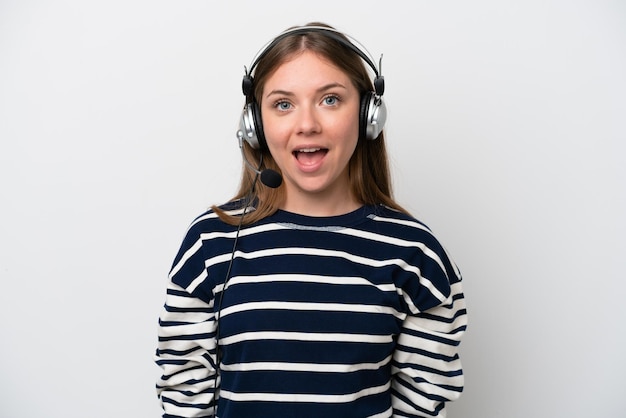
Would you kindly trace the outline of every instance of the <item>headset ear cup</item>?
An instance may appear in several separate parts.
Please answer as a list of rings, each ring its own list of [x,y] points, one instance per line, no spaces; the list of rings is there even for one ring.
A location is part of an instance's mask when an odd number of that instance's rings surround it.
[[[243,141],[247,142],[253,149],[259,149],[259,144],[258,139],[256,133],[256,129],[254,119],[254,113],[253,108],[250,104],[246,104],[243,109],[239,124],[239,128],[237,132],[237,136],[239,140],[239,144],[240,148],[243,144]]]
[[[369,108],[372,94],[372,92],[367,92],[362,95],[360,104],[359,119],[359,139],[367,139],[368,108]]]
[[[372,92],[368,92],[361,98],[359,137],[369,140],[374,140],[378,138],[382,132],[386,119],[386,107],[381,97]]]
[[[259,149],[266,146],[260,114],[257,103],[253,101],[249,103],[244,107],[240,121],[239,128],[237,132],[237,137],[239,138],[241,147],[241,141],[244,140],[254,149]]]
[[[263,128],[261,113],[258,103],[254,99],[250,105],[252,110],[252,114],[254,121],[255,132],[258,142],[259,148],[266,149],[267,147],[265,138]]]

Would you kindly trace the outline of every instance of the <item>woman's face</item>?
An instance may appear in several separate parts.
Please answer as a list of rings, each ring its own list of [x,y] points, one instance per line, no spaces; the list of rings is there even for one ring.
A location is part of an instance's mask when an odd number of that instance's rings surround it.
[[[310,51],[305,51],[278,67],[266,81],[261,98],[261,112],[264,131],[269,150],[282,172],[286,190],[286,200],[284,209],[306,214],[306,208],[325,207],[327,212],[351,210],[357,207],[349,187],[348,164],[357,144],[359,127],[358,117],[360,102],[359,92],[346,74],[329,61]]]

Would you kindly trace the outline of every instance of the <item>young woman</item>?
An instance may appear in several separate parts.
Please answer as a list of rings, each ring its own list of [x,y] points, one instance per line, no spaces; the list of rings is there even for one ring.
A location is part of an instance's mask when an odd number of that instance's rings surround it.
[[[384,81],[371,59],[354,41],[328,26],[319,23],[291,29],[280,35],[261,51],[244,78],[245,107],[238,136],[244,159],[241,189],[231,202],[207,211],[192,222],[170,272],[165,307],[161,316],[156,360],[164,372],[156,386],[166,417],[342,417],[429,417],[445,415],[445,403],[459,397],[463,387],[463,375],[457,349],[467,323],[460,274],[445,250],[426,226],[407,213],[393,200],[382,126],[385,120]],[[377,75],[373,83],[369,76],[368,66]]]

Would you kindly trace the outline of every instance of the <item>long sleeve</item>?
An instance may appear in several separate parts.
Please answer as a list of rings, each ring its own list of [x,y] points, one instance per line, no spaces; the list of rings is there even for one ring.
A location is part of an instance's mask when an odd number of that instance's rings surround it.
[[[159,341],[155,360],[162,369],[163,374],[157,383],[157,392],[164,411],[164,417],[200,417],[211,416],[215,389],[215,324],[211,306],[203,301],[188,294],[185,290],[170,282],[167,292],[166,302],[159,320]]]
[[[158,345],[154,359],[164,372],[157,383],[157,392],[166,418],[181,417],[211,417],[213,411],[217,384],[215,371],[216,345],[215,339],[216,329],[212,295],[196,294],[191,291],[195,283],[204,279],[207,275],[202,248],[202,242],[198,235],[189,232],[175,261],[169,276],[165,304],[159,319],[158,338]]]
[[[464,298],[460,280],[451,284],[449,297],[441,304],[422,312],[407,316],[403,323],[393,361],[392,398],[394,417],[445,417],[445,403],[457,399],[461,394],[465,382],[458,353],[458,346],[467,326],[467,318]]]

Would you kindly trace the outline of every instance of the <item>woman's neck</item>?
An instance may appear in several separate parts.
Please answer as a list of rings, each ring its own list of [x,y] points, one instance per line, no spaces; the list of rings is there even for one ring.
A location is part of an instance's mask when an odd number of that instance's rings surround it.
[[[284,203],[281,208],[286,211],[308,216],[321,217],[336,216],[349,213],[359,208],[362,204],[356,200],[350,192],[347,191],[338,196],[325,196],[324,193],[317,194],[301,193],[288,193]]]

